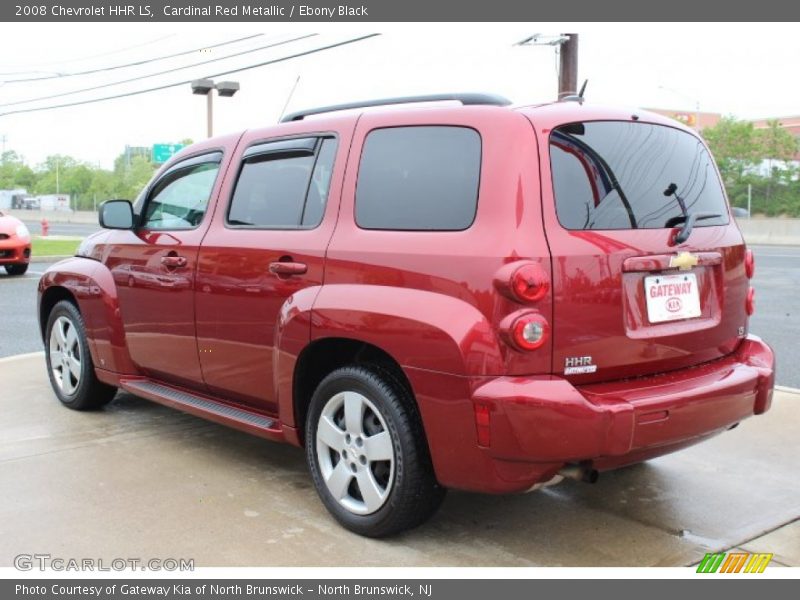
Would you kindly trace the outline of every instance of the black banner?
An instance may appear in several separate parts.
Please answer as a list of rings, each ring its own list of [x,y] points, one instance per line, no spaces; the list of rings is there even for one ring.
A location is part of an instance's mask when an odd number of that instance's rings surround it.
[[[319,580],[305,579],[260,580],[256,579],[227,580],[221,579],[195,580],[140,579],[90,580],[65,579],[59,580],[5,580],[0,583],[0,596],[5,600],[106,600],[295,600],[300,597],[312,600],[364,600],[373,598],[431,600],[485,600],[489,598],[508,600],[550,597],[589,598],[620,593],[626,598],[645,597],[649,600],[674,600],[675,596],[701,592],[725,596],[729,600],[753,597],[754,593],[765,599],[785,593],[788,598],[795,582],[789,580],[763,579],[746,581],[718,578],[711,584],[712,576],[705,576],[706,581],[680,579],[670,580],[643,579],[622,581],[606,579],[601,580],[507,579],[500,580],[378,579]]]
[[[689,0],[672,0],[668,2],[642,2],[638,0],[571,0],[567,2],[500,0],[485,2],[454,0],[309,0],[302,1],[270,0],[53,0],[14,0],[0,4],[0,21],[54,22],[70,21],[163,22],[336,22],[481,22],[552,21],[604,22],[617,21],[679,21],[684,20],[708,22],[733,21],[791,21],[800,18],[800,4],[778,0],[762,0],[757,3],[701,2]]]

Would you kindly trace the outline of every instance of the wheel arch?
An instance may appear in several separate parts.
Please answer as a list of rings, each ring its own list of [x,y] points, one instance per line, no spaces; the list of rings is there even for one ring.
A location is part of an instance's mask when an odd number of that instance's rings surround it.
[[[339,368],[350,365],[370,366],[378,369],[385,375],[392,378],[395,384],[403,387],[414,402],[413,408],[419,413],[419,409],[416,405],[413,389],[400,364],[385,350],[375,345],[359,339],[344,337],[327,337],[311,341],[302,351],[296,360],[292,380],[292,405],[294,421],[298,431],[300,443],[303,443],[303,432],[312,395],[321,381],[330,373]]]
[[[124,327],[121,319],[116,286],[113,276],[106,266],[99,262],[81,257],[74,257],[55,264],[46,271],[39,283],[39,310],[40,328],[43,338],[48,316],[59,300],[67,299],[76,305],[83,319],[94,364],[97,369],[109,372],[128,374],[137,374],[138,370],[133,363],[127,350]]]
[[[39,302],[39,324],[40,332],[43,341],[46,341],[46,328],[49,316],[56,304],[63,300],[71,302],[80,312],[80,306],[74,294],[68,288],[61,285],[54,285],[44,289]]]

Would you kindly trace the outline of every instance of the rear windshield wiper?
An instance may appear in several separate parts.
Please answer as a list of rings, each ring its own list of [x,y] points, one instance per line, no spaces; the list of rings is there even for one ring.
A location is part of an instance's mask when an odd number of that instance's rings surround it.
[[[682,215],[672,217],[665,222],[665,227],[669,228],[674,227],[681,223],[685,224],[674,238],[676,243],[683,243],[689,238],[696,221],[721,217],[722,215],[714,213],[692,213],[688,214]]]

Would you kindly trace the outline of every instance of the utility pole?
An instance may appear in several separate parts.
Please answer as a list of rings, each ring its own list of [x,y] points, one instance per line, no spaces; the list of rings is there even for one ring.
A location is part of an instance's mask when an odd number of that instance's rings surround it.
[[[562,34],[568,39],[560,44],[558,98],[560,100],[569,95],[575,95],[579,92],[577,86],[578,76],[578,33]]]
[[[569,34],[549,35],[537,33],[515,43],[514,46],[550,46],[554,48],[559,58],[558,81],[558,92],[557,99],[560,100],[567,96],[578,94],[577,84],[578,76],[578,34],[574,33]]]

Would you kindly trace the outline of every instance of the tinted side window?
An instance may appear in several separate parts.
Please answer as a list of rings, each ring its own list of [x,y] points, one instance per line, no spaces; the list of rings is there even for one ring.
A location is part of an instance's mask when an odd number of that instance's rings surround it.
[[[330,185],[337,146],[336,140],[332,138],[326,138],[322,142],[311,179],[305,206],[301,221],[302,227],[315,227],[321,222],[326,204]]]
[[[696,226],[728,224],[728,211],[721,185],[709,153],[701,142],[689,134],[675,128],[651,124],[607,121],[569,124],[555,129],[550,135],[550,155],[557,214],[561,225],[568,229],[599,229],[664,228],[689,214],[704,214]]]
[[[318,225],[324,213],[336,149],[336,141],[332,138],[326,138],[318,143],[316,153],[296,152],[272,154],[268,153],[247,158],[242,165],[229,210],[228,223],[232,225],[267,229],[310,228]]]
[[[219,168],[219,162],[197,164],[184,168],[179,168],[167,174],[155,184],[148,200],[142,226],[149,229],[165,229],[169,230],[192,229],[198,226],[203,219]]]
[[[471,225],[476,214],[481,156],[481,142],[479,134],[475,130],[463,127],[437,126],[415,126],[379,129],[369,133],[364,144],[358,176],[356,196],[356,221],[360,227],[368,229],[411,230],[463,230]]]

